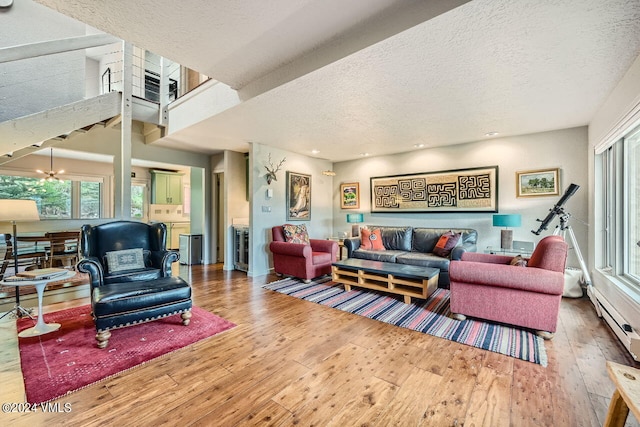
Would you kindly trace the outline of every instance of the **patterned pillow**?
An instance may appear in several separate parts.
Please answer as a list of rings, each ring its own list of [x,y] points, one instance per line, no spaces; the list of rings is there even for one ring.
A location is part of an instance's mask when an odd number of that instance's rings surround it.
[[[290,243],[306,244],[310,244],[308,233],[305,224],[297,225],[285,224],[283,227],[286,241]]]
[[[109,273],[115,273],[115,272],[145,268],[143,249],[139,248],[140,249],[131,249],[116,251],[106,252],[105,256],[106,256]]]
[[[510,261],[510,265],[513,266],[517,266],[526,267],[527,265],[527,261],[520,255],[518,255],[515,257]]]
[[[360,248],[367,250],[387,250],[384,246],[382,241],[381,230],[377,229],[371,230],[362,228],[361,231],[361,243]]]
[[[444,257],[449,257],[451,251],[458,243],[461,237],[461,233],[454,233],[452,230],[443,234],[439,239],[434,249],[433,248],[433,253],[439,256]]]

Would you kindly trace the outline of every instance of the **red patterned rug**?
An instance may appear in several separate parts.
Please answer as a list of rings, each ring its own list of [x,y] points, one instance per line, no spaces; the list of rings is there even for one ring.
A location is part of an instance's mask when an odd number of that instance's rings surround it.
[[[192,316],[190,324],[186,327],[182,325],[180,315],[175,315],[151,322],[112,331],[108,347],[104,349],[97,349],[95,337],[96,331],[90,312],[90,305],[86,305],[44,315],[46,323],[56,322],[62,325],[58,331],[36,337],[18,339],[21,362],[27,401],[32,404],[44,402],[55,399],[136,366],[234,327],[233,323],[197,307],[192,307]],[[22,318],[17,321],[18,332],[35,325],[30,318]]]

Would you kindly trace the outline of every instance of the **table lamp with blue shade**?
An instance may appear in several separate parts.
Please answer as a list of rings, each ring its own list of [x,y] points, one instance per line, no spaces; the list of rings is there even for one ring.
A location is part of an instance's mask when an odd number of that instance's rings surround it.
[[[512,249],[513,241],[513,231],[507,227],[517,227],[521,226],[521,214],[497,214],[493,216],[493,226],[500,227],[505,227],[501,232],[501,249]]]
[[[350,213],[352,214],[347,214],[347,222],[355,225],[352,225],[352,237],[358,237],[359,235],[359,226],[358,224],[363,222],[364,220],[364,214],[360,213]]]

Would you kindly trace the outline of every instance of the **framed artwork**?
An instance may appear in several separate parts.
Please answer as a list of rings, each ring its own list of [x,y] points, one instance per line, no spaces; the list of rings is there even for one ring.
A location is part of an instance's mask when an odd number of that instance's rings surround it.
[[[550,196],[559,195],[560,182],[559,181],[559,168],[553,168],[551,169],[547,169],[516,172],[516,185],[517,197],[529,197]]]
[[[498,166],[476,168],[379,177],[371,177],[371,200],[372,212],[380,213],[393,212],[428,212],[432,213],[471,212],[498,212]]]
[[[360,198],[359,183],[345,183],[341,185],[340,189],[341,199],[341,209],[360,209]]]
[[[311,219],[311,175],[303,174],[287,171],[286,174],[286,192],[287,214],[287,221],[292,220],[300,220],[305,221]]]

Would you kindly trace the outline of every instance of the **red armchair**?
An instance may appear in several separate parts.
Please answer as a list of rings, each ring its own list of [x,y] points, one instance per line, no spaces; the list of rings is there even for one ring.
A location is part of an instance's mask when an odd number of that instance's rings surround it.
[[[327,274],[331,274],[331,264],[337,260],[338,246],[337,242],[331,240],[309,239],[310,244],[296,243],[290,243],[286,241],[284,233],[283,226],[276,226],[271,228],[273,240],[269,247],[273,255],[274,271],[279,275],[287,275],[303,279],[307,284],[312,279]]]
[[[450,299],[451,311],[457,319],[463,320],[466,315],[519,326],[536,330],[542,338],[551,339],[556,329],[558,316],[564,285],[564,275],[568,246],[562,237],[553,235],[542,238],[525,267],[509,265],[513,257],[469,252],[463,254],[461,261],[452,261],[450,265]]]

